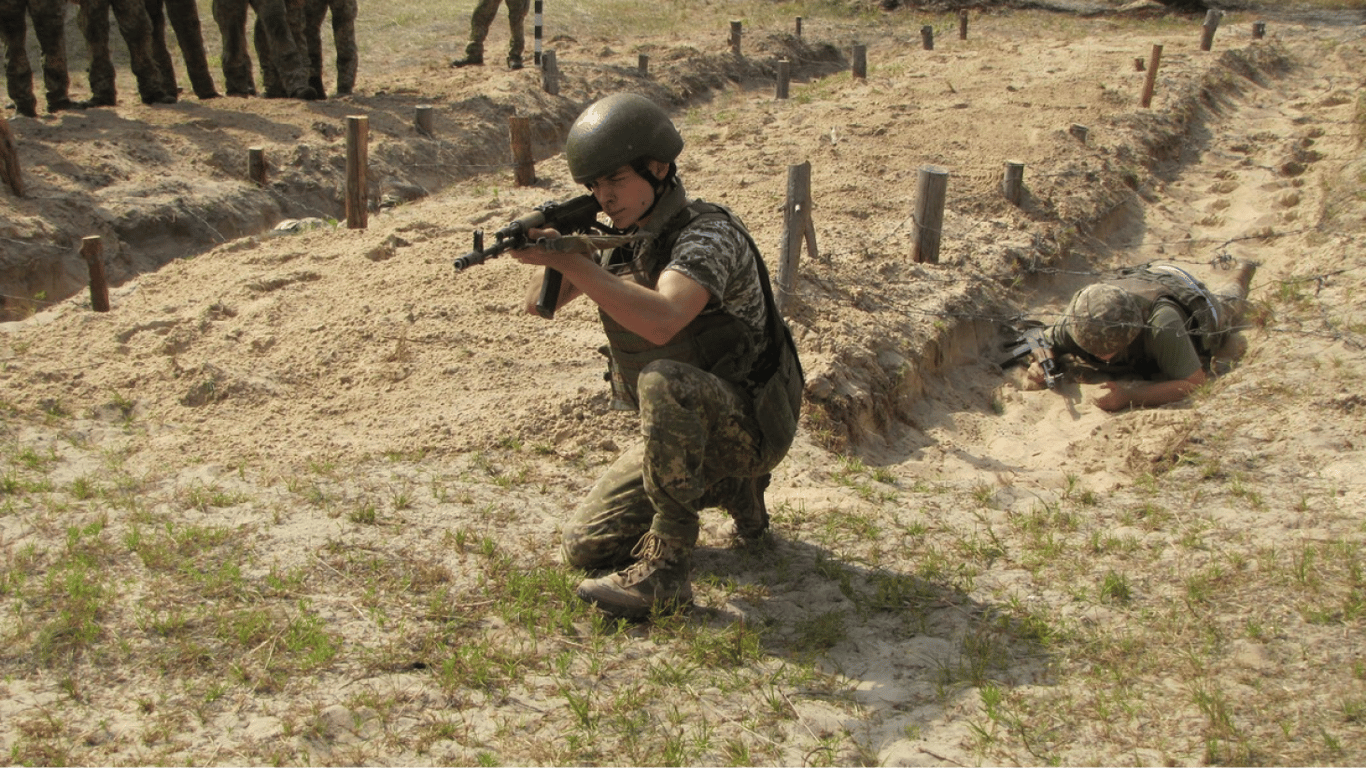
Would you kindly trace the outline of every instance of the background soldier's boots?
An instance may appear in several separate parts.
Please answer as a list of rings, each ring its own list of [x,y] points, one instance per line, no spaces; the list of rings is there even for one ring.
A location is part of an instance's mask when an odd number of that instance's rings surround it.
[[[716,493],[717,505],[732,517],[732,528],[727,532],[735,545],[748,546],[759,543],[769,528],[770,522],[763,495],[771,480],[771,474],[765,474],[757,477],[747,478],[726,478],[711,493]]]
[[[483,57],[479,55],[468,55],[462,58],[453,60],[449,66],[456,68],[468,66],[481,66],[484,64]]]
[[[663,609],[690,603],[692,599],[692,589],[690,580],[691,548],[677,542],[662,538],[651,532],[646,532],[632,553],[638,562],[622,571],[581,582],[576,591],[579,598],[594,605],[612,616],[634,619],[647,618],[656,607]]]

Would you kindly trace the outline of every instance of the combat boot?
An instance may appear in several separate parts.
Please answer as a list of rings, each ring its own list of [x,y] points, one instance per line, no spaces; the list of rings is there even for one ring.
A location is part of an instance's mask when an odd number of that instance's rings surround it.
[[[462,58],[453,60],[449,65],[453,68],[457,68],[469,66],[482,66],[484,63],[482,55],[468,55]]]
[[[633,619],[646,619],[656,607],[663,609],[689,604],[692,600],[692,589],[690,581],[691,548],[680,542],[663,538],[652,532],[646,532],[631,553],[638,561],[624,570],[598,578],[584,579],[576,589],[577,596],[612,616]]]
[[[765,474],[757,477],[741,477],[727,478],[717,483],[708,495],[715,499],[715,504],[731,516],[731,524],[725,531],[733,546],[746,547],[760,543],[771,525],[764,498],[764,494],[771,481],[771,474]]]

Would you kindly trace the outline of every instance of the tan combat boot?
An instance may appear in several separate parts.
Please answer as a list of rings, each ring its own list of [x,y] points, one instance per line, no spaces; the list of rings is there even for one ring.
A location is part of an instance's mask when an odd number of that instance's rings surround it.
[[[690,603],[693,597],[690,579],[691,549],[681,543],[662,538],[651,532],[646,532],[632,552],[637,562],[624,570],[598,578],[585,579],[577,588],[576,593],[579,598],[614,616],[635,619],[647,618],[656,607],[663,609]]]

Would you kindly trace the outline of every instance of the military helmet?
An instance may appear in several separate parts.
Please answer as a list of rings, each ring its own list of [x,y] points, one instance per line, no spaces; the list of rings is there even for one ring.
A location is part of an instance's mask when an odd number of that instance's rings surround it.
[[[1097,282],[1086,287],[1076,293],[1068,306],[1065,319],[1066,329],[1074,341],[1087,352],[1101,358],[1107,358],[1125,349],[1138,335],[1145,322],[1136,298],[1117,286]]]
[[[601,99],[589,106],[576,120],[569,130],[565,151],[570,171],[576,183],[587,184],[620,168],[642,159],[652,159],[671,164],[681,152],[684,142],[674,125],[662,108],[643,96],[632,93],[618,93]]]

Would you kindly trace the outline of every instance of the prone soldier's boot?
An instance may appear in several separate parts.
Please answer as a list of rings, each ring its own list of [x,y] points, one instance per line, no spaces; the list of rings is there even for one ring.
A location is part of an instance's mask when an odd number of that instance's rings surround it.
[[[656,608],[665,609],[692,603],[692,589],[690,580],[691,560],[691,547],[682,542],[663,538],[648,531],[631,552],[638,562],[621,571],[598,578],[584,579],[576,589],[577,596],[612,616],[633,619],[647,619]]]

